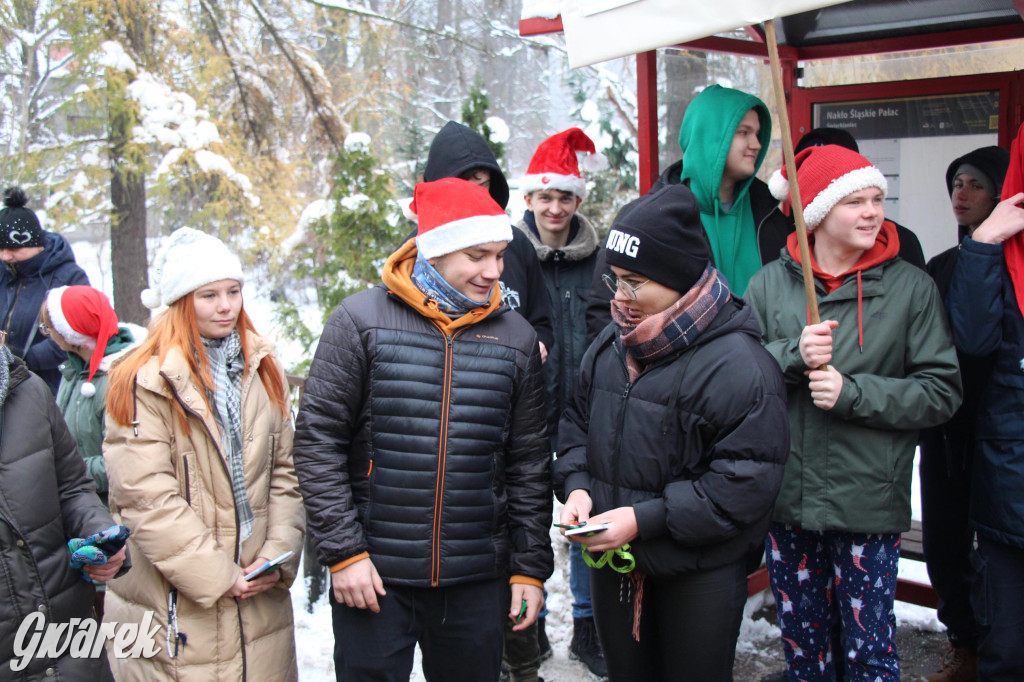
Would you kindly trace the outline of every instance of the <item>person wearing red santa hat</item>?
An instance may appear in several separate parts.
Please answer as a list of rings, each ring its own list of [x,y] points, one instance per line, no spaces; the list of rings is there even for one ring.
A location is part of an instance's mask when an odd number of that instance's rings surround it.
[[[117,316],[105,294],[91,286],[73,285],[52,289],[47,292],[40,314],[39,334],[50,337],[69,356],[60,366],[62,376],[57,395],[57,402],[85,461],[87,470],[96,485],[97,492],[106,504],[107,498],[107,477],[102,454],[106,397],[107,374],[112,365],[138,343],[129,327],[119,325]]]
[[[54,341],[67,355],[67,359],[59,366],[62,376],[56,397],[58,406],[85,464],[87,473],[94,483],[99,497],[107,506],[108,482],[102,451],[106,405],[107,373],[113,364],[137,344],[129,327],[119,326],[117,316],[105,294],[89,285],[60,286],[47,292],[40,313],[38,332]],[[105,583],[96,581],[95,609],[99,618],[103,617]]]
[[[960,404],[962,393],[956,356],[939,292],[928,274],[900,259],[898,232],[882,211],[888,183],[880,170],[857,152],[835,145],[808,148],[796,156],[797,175],[811,250],[811,264],[822,322],[809,325],[807,302],[795,232],[780,257],[752,276],[745,295],[757,315],[765,347],[778,361],[788,388],[790,451],[766,544],[766,564],[776,601],[790,680],[835,680],[835,658],[843,656],[847,680],[899,680],[899,660],[895,645],[894,606],[900,535],[911,526],[911,481],[918,430],[947,421]],[[778,200],[790,199],[784,170],[774,175],[768,185]],[[833,651],[830,634],[833,610],[840,612],[843,651]]]
[[[514,620],[517,632],[533,625],[543,604],[543,582],[552,574],[550,452],[547,440],[540,352],[532,325],[503,303],[499,280],[512,229],[506,214],[485,188],[461,179],[447,178],[416,185],[412,209],[419,217],[416,237],[405,242],[384,264],[381,285],[346,298],[327,320],[309,371],[302,406],[297,417],[294,456],[318,562],[331,567],[335,670],[338,680],[409,680],[417,643],[427,678],[452,682],[499,679],[504,620]]]
[[[554,451],[558,451],[557,434],[559,417],[568,404],[583,355],[589,344],[586,333],[586,303],[596,263],[601,250],[596,229],[578,210],[587,195],[587,186],[580,170],[596,170],[607,164],[605,157],[596,153],[593,141],[579,128],[573,127],[551,136],[538,146],[520,183],[527,209],[517,227],[536,251],[550,303],[555,342],[544,366],[547,401],[548,434]],[[569,657],[582,662],[597,677],[607,677],[607,669],[594,622],[590,593],[589,570],[579,552],[570,553],[570,583],[572,595],[573,634],[569,649]],[[546,613],[538,621],[536,643],[525,634],[516,636],[506,632],[506,660],[512,682],[534,682],[539,661],[553,654],[545,629]],[[582,153],[586,154],[581,163],[577,155]]]

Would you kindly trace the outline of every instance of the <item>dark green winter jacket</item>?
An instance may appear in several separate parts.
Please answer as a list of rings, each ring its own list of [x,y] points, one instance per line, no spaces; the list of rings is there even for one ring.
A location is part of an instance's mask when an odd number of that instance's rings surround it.
[[[57,395],[57,404],[84,460],[88,474],[95,484],[97,492],[106,505],[108,484],[102,451],[106,397],[107,373],[112,363],[136,344],[130,329],[121,326],[117,335],[109,339],[104,357],[92,381],[96,394],[86,397],[81,391],[83,385],[88,382],[88,363],[75,353],[69,353],[68,358],[59,366],[62,376]]]
[[[820,319],[840,322],[833,332],[833,359],[830,364],[843,374],[843,388],[835,406],[827,411],[813,405],[798,342],[807,320],[806,295],[799,265],[785,249],[780,259],[764,267],[751,280],[746,296],[759,318],[764,345],[780,364],[787,385],[791,444],[783,484],[775,507],[774,520],[810,530],[835,530],[870,533],[898,533],[911,527],[911,478],[918,430],[947,421],[962,401],[959,369],[947,319],[935,284],[925,272],[897,258],[867,268],[859,279],[853,274],[829,294],[816,280]],[[859,323],[863,331],[863,347],[859,342]],[[862,303],[862,313],[858,317],[858,298]]]
[[[579,213],[573,217],[573,230],[569,241],[562,249],[554,249],[542,243],[535,229],[532,214],[529,210],[517,226],[526,234],[537,253],[549,297],[555,342],[543,367],[545,380],[548,433],[554,451],[558,451],[557,436],[559,418],[569,402],[584,353],[587,349],[586,309],[595,266],[600,248],[595,227]]]

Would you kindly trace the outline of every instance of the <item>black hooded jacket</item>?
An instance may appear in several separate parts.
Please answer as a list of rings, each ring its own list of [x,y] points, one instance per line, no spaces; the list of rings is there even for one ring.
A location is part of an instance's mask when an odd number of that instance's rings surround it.
[[[759,324],[744,299],[731,299],[691,346],[649,364],[631,384],[622,357],[617,327],[608,324],[584,356],[574,397],[562,418],[559,431],[560,454],[553,467],[554,491],[563,503],[572,490],[587,489],[593,502],[592,516],[621,506],[633,506],[640,535],[630,545],[638,570],[648,575],[663,576],[708,569],[739,560],[763,543],[789,450],[786,390],[779,366],[761,345]]]
[[[963,475],[968,472],[975,446],[976,424],[979,404],[995,363],[994,356],[978,357],[970,355],[958,349],[957,354],[963,385],[963,402],[950,421],[943,425],[920,431],[921,457],[942,458],[949,476]],[[963,164],[968,164],[987,174],[998,185],[1006,174],[1010,156],[1007,150],[995,146],[976,149],[953,160],[948,167],[945,175],[948,194],[952,197],[952,185],[957,171]],[[966,227],[958,226],[958,244],[928,260],[927,271],[935,281],[942,299],[948,308],[949,293],[960,252],[960,247],[968,231]]]
[[[517,311],[533,326],[538,338],[550,352],[555,342],[550,313],[550,306],[540,263],[534,250],[525,234],[513,226],[514,239],[509,243],[504,260],[504,269],[500,279],[504,304]],[[489,190],[492,197],[503,209],[507,207],[509,196],[508,183],[484,138],[465,125],[450,120],[437,134],[431,144],[424,174],[424,181],[431,182],[448,177],[457,177],[474,168],[487,168],[491,173]]]

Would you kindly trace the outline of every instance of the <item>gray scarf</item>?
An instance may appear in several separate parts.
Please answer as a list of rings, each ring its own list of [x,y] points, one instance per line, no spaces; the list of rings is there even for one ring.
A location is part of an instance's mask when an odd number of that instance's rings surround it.
[[[239,545],[252,534],[254,517],[245,486],[241,439],[242,420],[240,387],[245,366],[241,351],[240,337],[237,328],[223,339],[210,339],[201,337],[209,358],[214,382],[213,390],[208,396],[208,400],[214,407],[214,414],[222,435],[222,445],[229,467],[235,506],[239,523]]]
[[[0,406],[3,406],[6,401],[10,386],[10,366],[14,358],[6,345],[0,345]]]

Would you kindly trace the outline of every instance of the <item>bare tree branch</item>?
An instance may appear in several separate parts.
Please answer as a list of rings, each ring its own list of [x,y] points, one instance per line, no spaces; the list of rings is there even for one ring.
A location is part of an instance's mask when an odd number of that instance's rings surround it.
[[[253,137],[257,150],[261,147],[261,135],[249,106],[246,90],[243,86],[240,75],[228,44],[221,30],[216,16],[209,4],[208,0],[201,0],[201,6],[209,18],[214,31],[228,61],[244,112],[246,122]]]
[[[273,24],[258,5],[256,0],[249,0],[250,5],[263,25],[268,31],[292,68],[300,82],[315,113],[321,122],[326,133],[336,151],[341,149],[341,144],[334,134],[331,120],[324,114],[322,106],[323,102],[320,96],[311,85],[304,71],[286,43],[281,37]]]
[[[365,8],[354,6],[343,0],[304,0],[319,7],[341,11],[361,17],[383,21],[407,28],[453,41],[489,56],[497,56],[494,52],[484,47],[460,38],[458,34],[452,31],[441,31],[381,14]]]

